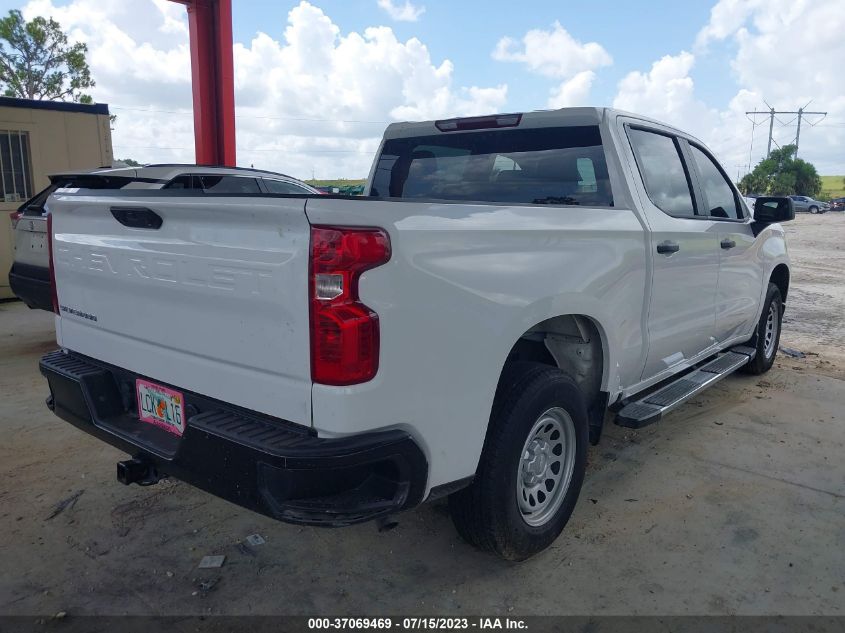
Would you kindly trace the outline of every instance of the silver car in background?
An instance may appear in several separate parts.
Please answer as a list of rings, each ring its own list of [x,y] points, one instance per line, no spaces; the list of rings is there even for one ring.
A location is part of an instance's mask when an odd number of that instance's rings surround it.
[[[175,164],[159,164],[139,167],[104,168],[82,172],[65,172],[49,176],[51,184],[22,205],[11,216],[15,247],[15,255],[9,278],[12,292],[31,308],[52,311],[52,295],[50,283],[46,203],[50,195],[58,188],[115,189],[200,189],[209,193],[224,194],[251,194],[268,193],[302,195],[322,194],[318,190],[297,179],[275,172],[251,169]]]
[[[793,200],[794,210],[796,212],[808,212],[812,214],[823,213],[827,212],[831,206],[828,203],[816,200],[807,196],[793,195],[789,197]]]

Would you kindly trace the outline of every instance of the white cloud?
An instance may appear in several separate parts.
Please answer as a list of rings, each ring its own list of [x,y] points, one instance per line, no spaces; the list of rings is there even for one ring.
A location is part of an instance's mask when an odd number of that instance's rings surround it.
[[[591,88],[596,75],[593,71],[587,70],[579,73],[570,79],[561,83],[556,89],[553,89],[547,103],[549,108],[558,108],[589,105],[588,99]]]
[[[502,109],[507,96],[507,86],[454,86],[452,64],[449,60],[433,61],[427,47],[415,37],[402,43],[389,27],[373,27],[344,34],[321,9],[303,0],[289,12],[286,24],[267,25],[267,32],[258,32],[251,41],[234,44],[238,164],[281,171],[300,177],[365,177],[385,126],[391,120],[435,118],[486,113]],[[146,162],[193,161],[193,139],[188,38],[184,8],[164,0],[75,0],[58,7],[50,0],[31,0],[24,10],[25,16],[53,15],[74,38],[89,44],[89,63],[97,85],[92,93],[96,101],[110,103],[118,118],[113,137],[116,155]]]
[[[492,54],[493,60],[524,63],[530,71],[546,76],[563,79],[572,77],[581,72],[612,64],[612,57],[601,45],[595,42],[582,43],[574,38],[556,21],[549,30],[535,29],[530,30],[523,36],[521,45],[511,37],[504,37],[499,40]]]
[[[676,55],[667,55],[655,62],[647,73],[637,71],[629,73],[620,81],[617,94],[613,102],[614,107],[648,116],[671,123],[682,125],[689,121],[699,119],[706,111],[704,104],[696,100],[694,93],[694,83],[690,73],[695,61],[695,56],[685,50]]]
[[[77,0],[65,6],[54,6],[50,0],[32,0],[23,9],[24,18],[30,19],[37,15],[52,15],[69,34],[70,39],[84,42],[89,46],[88,61],[97,84],[95,94],[102,101],[125,95],[140,98],[154,85],[170,85],[166,96],[170,97],[169,104],[174,105],[190,94],[190,88],[187,81],[190,77],[190,61],[187,37],[187,24],[182,16],[183,8],[162,0],[143,2],[143,6],[112,0]],[[184,83],[186,89],[173,91],[173,86]]]
[[[735,31],[752,13],[758,7],[763,4],[763,0],[721,0],[715,4],[711,10],[709,22],[699,32],[696,38],[695,46],[696,50],[701,50],[714,40],[722,40]]]
[[[395,4],[393,0],[377,0],[377,3],[380,8],[386,11],[393,20],[400,21],[416,22],[425,11],[425,7],[412,4],[409,0],[405,0],[404,4],[400,5]]]
[[[696,43],[706,53],[706,47],[724,41],[734,50],[731,66],[734,79],[740,87],[726,110],[720,113],[722,124],[714,135],[726,161],[739,164],[748,164],[751,127],[744,111],[765,108],[764,99],[778,110],[796,110],[812,99],[809,110],[828,111],[828,117],[820,122],[820,116],[807,116],[802,126],[799,156],[815,164],[822,174],[845,173],[845,157],[840,149],[845,143],[845,92],[841,87],[842,63],[845,58],[845,13],[840,0],[760,0],[721,0],[713,7],[708,23],[699,33]],[[775,121],[774,136],[775,146],[793,142],[796,134],[795,115],[784,115]],[[766,147],[768,127],[763,125],[756,128],[752,165],[762,157]]]

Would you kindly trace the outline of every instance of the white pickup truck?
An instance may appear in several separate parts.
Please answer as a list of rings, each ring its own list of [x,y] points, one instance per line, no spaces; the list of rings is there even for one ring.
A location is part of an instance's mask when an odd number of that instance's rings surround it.
[[[236,503],[290,523],[339,526],[385,517],[446,494],[459,533],[469,542],[511,560],[522,560],[553,543],[572,513],[584,478],[588,443],[598,442],[608,410],[619,425],[641,428],[736,369],[765,373],[774,361],[791,273],[781,222],[795,217],[787,198],[757,198],[754,218],[724,171],[701,142],[677,129],[631,114],[597,107],[389,125],[362,197],[210,193],[193,190],[57,190],[48,202],[56,332],[60,348],[40,361],[51,390],[48,405],[59,417],[132,454],[117,466],[121,482],[150,484],[170,475]]]

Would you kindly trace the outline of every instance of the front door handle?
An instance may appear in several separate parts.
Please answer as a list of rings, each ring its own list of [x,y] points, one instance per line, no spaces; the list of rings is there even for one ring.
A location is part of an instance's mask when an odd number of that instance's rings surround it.
[[[730,249],[735,247],[737,243],[733,240],[725,238],[725,239],[721,240],[721,241],[720,245],[722,249]]]
[[[680,247],[678,243],[670,241],[665,241],[657,245],[656,249],[658,253],[663,254],[671,254],[679,251]]]

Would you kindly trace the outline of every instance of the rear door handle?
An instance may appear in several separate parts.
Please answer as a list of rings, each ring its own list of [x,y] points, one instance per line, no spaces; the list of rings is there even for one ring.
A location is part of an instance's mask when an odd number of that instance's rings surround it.
[[[735,247],[737,243],[733,240],[725,238],[721,241],[720,245],[722,249],[730,249]]]
[[[670,241],[665,241],[657,245],[656,249],[658,253],[663,254],[671,254],[679,251],[680,247],[678,243]]]

